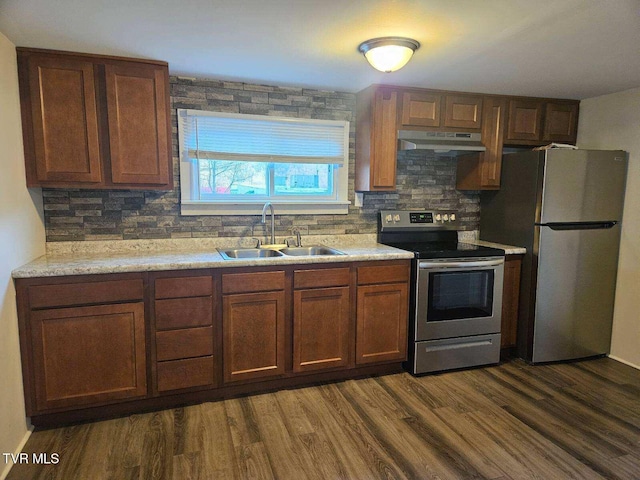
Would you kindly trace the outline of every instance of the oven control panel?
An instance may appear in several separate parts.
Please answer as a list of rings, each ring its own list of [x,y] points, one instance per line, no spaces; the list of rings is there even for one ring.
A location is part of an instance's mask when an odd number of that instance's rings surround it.
[[[432,212],[409,212],[410,223],[433,223],[434,217]]]
[[[380,224],[382,229],[422,229],[426,228],[443,229],[455,229],[458,224],[457,218],[458,218],[457,212],[453,211],[429,211],[403,210],[384,210],[380,212]]]

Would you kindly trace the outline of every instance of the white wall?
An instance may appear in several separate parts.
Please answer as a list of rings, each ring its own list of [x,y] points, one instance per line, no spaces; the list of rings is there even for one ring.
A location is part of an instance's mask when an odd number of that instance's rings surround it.
[[[640,368],[640,87],[630,90],[581,101],[578,136],[578,146],[582,148],[603,149],[622,149],[629,152],[629,166],[622,226],[622,232],[611,350],[611,357]]]
[[[43,254],[45,250],[45,237],[42,216],[42,197],[40,189],[28,191],[26,187],[20,116],[20,110],[15,46],[0,32],[0,244],[0,453],[14,453],[28,437],[28,424],[25,416],[14,285],[11,276],[11,270]],[[4,478],[11,465],[5,465],[3,455],[0,459],[0,478]]]

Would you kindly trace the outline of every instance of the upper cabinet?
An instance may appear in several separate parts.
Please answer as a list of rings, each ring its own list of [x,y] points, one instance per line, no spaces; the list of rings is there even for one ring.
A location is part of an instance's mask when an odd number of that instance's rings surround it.
[[[511,143],[515,142],[522,143],[526,143],[537,142],[541,140],[542,123],[544,107],[544,102],[535,100],[515,99],[509,100],[509,119],[507,131],[506,140]]]
[[[105,65],[107,111],[112,183],[119,185],[167,185],[169,181],[171,160],[170,120],[168,104],[168,69],[163,67],[140,65]]]
[[[18,63],[27,182],[27,186],[104,189],[108,188],[169,189],[173,188],[171,153],[168,65],[162,62],[18,48]]]
[[[398,93],[395,89],[373,86],[359,93],[357,99],[356,159],[355,191],[391,191],[396,189],[397,125]]]
[[[355,191],[396,191],[397,149],[397,131],[401,129],[413,129],[475,131],[480,131],[481,125],[483,97],[478,95],[450,94],[374,85],[360,92],[357,97],[356,164]]]
[[[475,94],[378,85],[374,85],[359,93],[357,97],[356,154],[356,191],[396,191],[397,145],[398,130],[481,132],[486,152],[465,155],[458,160],[457,189],[465,190],[499,189],[503,146],[534,147],[554,142],[576,143],[579,101]]]
[[[476,95],[453,95],[449,94],[445,96],[444,122],[444,126],[448,128],[480,130],[481,126],[481,121],[483,100],[482,96]]]
[[[420,92],[411,91],[402,93],[401,123],[402,127],[411,127],[415,126],[424,127],[439,127],[441,124],[441,111],[442,95],[425,92]]]
[[[426,91],[414,91],[405,91],[402,95],[402,102],[400,115],[402,128],[421,127],[440,127],[479,131],[481,127],[482,101],[482,96],[476,95],[454,94],[443,94]]]
[[[509,119],[505,143],[515,145],[530,145],[535,146],[552,142],[575,143],[577,134],[578,114],[579,101],[526,99],[520,98],[509,100]]]
[[[458,157],[457,170],[457,190],[490,190],[499,189],[500,183],[501,165],[504,135],[506,126],[507,110],[507,100],[497,97],[488,97],[485,101],[482,123],[482,136],[486,151]]]
[[[96,100],[96,86],[93,62],[70,58],[58,58],[46,56],[29,56],[21,75],[27,73],[28,80],[22,93],[25,146],[29,154],[27,169],[31,174],[29,181],[30,185],[58,182],[80,182],[90,184],[96,184],[102,181],[98,119]]]
[[[543,134],[543,142],[558,142],[575,144],[577,133],[579,102],[568,102],[564,103],[554,102],[547,102],[545,106],[545,118]]]

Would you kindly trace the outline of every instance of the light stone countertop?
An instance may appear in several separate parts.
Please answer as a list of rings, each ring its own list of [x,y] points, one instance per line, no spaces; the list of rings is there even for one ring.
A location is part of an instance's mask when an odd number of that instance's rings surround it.
[[[469,239],[465,239],[464,242],[467,243],[481,246],[490,247],[501,249],[505,251],[505,255],[509,255],[526,254],[526,248],[522,247],[508,245],[497,243],[480,240]]]
[[[303,236],[303,245],[326,245],[341,251],[346,255],[324,256],[289,256],[253,259],[224,260],[216,248],[234,248],[254,246],[251,239],[237,237],[190,239],[58,242],[47,243],[47,254],[14,270],[12,274],[14,278],[28,278],[76,275],[138,272],[206,268],[229,268],[238,267],[347,262],[356,261],[407,259],[414,258],[412,253],[376,243],[376,234],[359,234],[355,235],[313,235]],[[477,231],[469,232],[459,232],[459,241],[503,249],[507,255],[527,253],[525,248],[477,240]]]
[[[12,274],[14,278],[28,278],[96,274],[177,270],[184,269],[217,268],[346,262],[359,261],[406,259],[414,258],[412,253],[376,243],[374,235],[353,235],[349,236],[331,236],[325,239],[317,237],[303,237],[303,245],[325,244],[342,252],[346,255],[322,256],[288,256],[251,259],[224,260],[215,248],[235,248],[248,245],[234,239],[206,239],[199,241],[168,240],[136,241],[90,242],[62,242],[68,245],[48,245],[47,254],[14,270]]]

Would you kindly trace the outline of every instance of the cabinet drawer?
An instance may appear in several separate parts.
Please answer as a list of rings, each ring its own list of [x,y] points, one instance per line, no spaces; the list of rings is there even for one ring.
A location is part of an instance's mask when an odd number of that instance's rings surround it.
[[[143,279],[133,279],[129,280],[119,280],[99,282],[92,282],[29,286],[29,302],[32,309],[51,307],[74,306],[142,300],[144,294]]]
[[[358,267],[357,272],[357,285],[403,282],[409,281],[409,264],[405,265],[374,266]]]
[[[155,298],[160,299],[205,296],[210,296],[213,292],[213,288],[212,277],[208,276],[201,276],[199,277],[186,277],[164,278],[159,278],[155,280]]]
[[[213,356],[205,356],[196,358],[159,362],[157,366],[157,387],[159,392],[209,385],[214,383]]]
[[[350,276],[350,268],[330,268],[326,269],[299,270],[294,272],[294,289],[302,289],[324,287],[344,286],[349,284]]]
[[[438,340],[416,342],[414,346],[414,367],[417,373],[423,373],[441,371],[447,369],[454,369],[489,364],[498,364],[500,356],[500,334],[493,334]]]
[[[193,298],[155,300],[155,325],[157,330],[161,330],[212,325],[212,297],[197,297]]]
[[[213,331],[212,327],[203,327],[199,328],[193,328],[158,332],[156,335],[156,341],[157,361],[163,361],[181,359],[209,355],[213,355]]]
[[[226,274],[222,276],[222,294],[245,293],[279,290],[283,290],[285,283],[285,275],[283,271],[275,271],[273,272],[262,272],[235,274]]]

